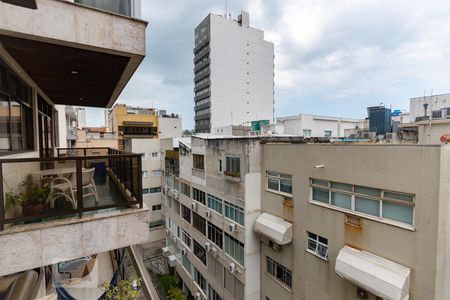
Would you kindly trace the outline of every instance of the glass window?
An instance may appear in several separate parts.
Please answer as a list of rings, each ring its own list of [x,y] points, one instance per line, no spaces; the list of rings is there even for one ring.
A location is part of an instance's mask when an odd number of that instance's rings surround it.
[[[209,194],[208,195],[208,207],[212,209],[220,214],[222,214],[223,208],[222,204],[222,200],[221,199],[216,197]]]
[[[236,177],[240,177],[240,158],[238,157],[226,157],[226,166],[225,175]]]
[[[388,191],[384,191],[384,197],[396,200],[400,200],[404,201],[413,202],[414,198],[414,196],[410,194],[402,194]]]
[[[351,195],[344,194],[333,192],[331,192],[331,204],[336,206],[348,209],[351,209]]]
[[[192,198],[195,200],[199,202],[204,205],[206,205],[206,196],[205,192],[202,191],[198,189],[194,188],[193,187]]]
[[[190,249],[191,247],[191,243],[192,239],[190,235],[182,229],[181,230],[181,239],[186,246]]]
[[[195,256],[206,266],[206,252],[205,248],[204,248],[195,240],[193,240],[193,251]]]
[[[342,190],[345,191],[352,192],[352,188],[353,186],[349,184],[339,183],[335,182],[331,182],[331,188],[336,189]]]
[[[308,250],[312,251],[315,254],[325,259],[327,259],[328,255],[328,240],[313,233],[309,232],[308,233]]]
[[[266,172],[267,182],[267,188],[274,191],[279,192],[285,193],[291,195],[292,195],[292,176],[288,174],[284,174],[272,171],[268,171]]]
[[[161,210],[162,206],[163,205],[159,204],[157,205],[153,205],[152,207],[152,211],[157,211]]]
[[[193,154],[193,168],[197,169],[204,170],[204,155]]]
[[[188,197],[190,197],[191,193],[190,192],[190,185],[185,183],[181,183],[181,193],[187,196]]]
[[[401,222],[407,223],[412,225],[413,223],[413,207],[395,204],[387,202],[383,202],[383,218],[385,218]]]
[[[194,267],[194,280],[203,291],[205,293],[207,293],[207,282],[206,280],[200,272]]]
[[[370,188],[369,187],[355,186],[355,193],[367,195],[369,196],[380,197],[381,191],[380,189]]]
[[[182,204],[181,205],[181,215],[183,219],[189,223],[191,223],[191,210]]]
[[[204,235],[206,235],[206,220],[195,212],[192,213],[193,217],[193,227],[196,229]]]
[[[223,243],[223,232],[221,229],[209,222],[208,223],[208,239],[222,249]]]
[[[329,204],[329,194],[328,190],[319,189],[317,188],[313,188],[313,195],[312,199],[318,201]]]
[[[224,251],[233,258],[240,264],[243,266],[244,264],[244,244],[230,235],[226,233],[225,232],[224,241]]]
[[[380,210],[380,202],[375,200],[372,200],[360,197],[355,197],[355,210],[359,212],[375,216],[379,216]]]
[[[266,262],[267,272],[273,276],[279,281],[285,285],[290,288],[292,288],[292,275],[291,271],[286,268],[272,259],[268,257],[266,257]]]
[[[182,255],[182,264],[185,269],[190,276],[191,276],[192,271],[192,267],[191,263],[188,258],[187,255],[183,254]]]
[[[226,217],[242,225],[244,225],[244,209],[238,206],[233,204],[226,201],[224,201],[225,211],[225,217]]]

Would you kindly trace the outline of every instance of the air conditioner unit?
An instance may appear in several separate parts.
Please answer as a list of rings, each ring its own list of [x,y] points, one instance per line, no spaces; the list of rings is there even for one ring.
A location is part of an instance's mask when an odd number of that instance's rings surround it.
[[[168,256],[168,263],[170,267],[175,267],[176,265],[177,260],[175,255],[172,255]]]
[[[234,273],[236,270],[236,265],[234,263],[230,263],[228,267],[228,271],[231,273]]]
[[[168,257],[171,253],[170,249],[168,248],[170,247],[163,247],[162,249],[164,257]]]
[[[211,244],[209,242],[205,242],[205,249],[208,253],[211,249]]]
[[[197,292],[196,294],[195,292],[194,299],[195,300],[202,300],[202,298],[201,293]]]
[[[197,208],[197,203],[193,202],[192,202],[191,206],[192,210],[196,210]]]
[[[177,191],[173,191],[173,195],[174,199],[178,199],[177,200],[179,199],[179,193]]]
[[[233,232],[236,231],[236,224],[232,223],[230,223],[229,225],[228,223],[228,228],[229,232]]]
[[[181,252],[183,255],[187,255],[187,249],[185,248],[183,248]]]
[[[217,249],[213,247],[214,248],[211,248],[210,252],[212,256],[217,256],[218,254],[218,250]]]
[[[213,213],[209,210],[207,210],[206,213],[206,217],[211,218],[212,214]]]

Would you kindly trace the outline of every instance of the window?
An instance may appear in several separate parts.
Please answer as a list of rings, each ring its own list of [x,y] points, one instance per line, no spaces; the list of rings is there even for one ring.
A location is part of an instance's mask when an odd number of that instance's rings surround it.
[[[181,182],[181,193],[187,196],[188,197],[190,197],[190,185],[185,183]]]
[[[206,280],[200,272],[194,267],[194,280],[203,291],[205,293],[207,293],[207,282]]]
[[[225,276],[224,285],[225,289],[227,289],[236,300],[244,300],[244,285],[232,274],[227,270],[225,270]]]
[[[195,212],[192,213],[193,227],[196,229],[204,235],[206,236],[206,220]]]
[[[191,243],[192,239],[191,236],[182,229],[181,230],[181,239],[186,246],[190,249],[191,247]]]
[[[305,129],[301,130],[303,131],[303,137],[311,137],[311,130],[309,129]]]
[[[176,178],[174,178],[174,189],[178,191],[179,191],[179,180]]]
[[[213,288],[210,284],[209,286],[208,291],[208,300],[222,300],[222,299],[219,295]]]
[[[184,268],[187,272],[189,275],[190,277],[192,273],[192,267],[191,263],[188,258],[187,255],[182,254],[182,264]]]
[[[150,189],[148,188],[143,188],[142,191],[143,194],[149,194],[150,193]]]
[[[181,205],[181,215],[183,219],[189,223],[191,223],[191,210],[182,204]]]
[[[310,232],[308,232],[308,250],[314,254],[324,259],[327,259],[328,255],[328,241],[327,239]]]
[[[202,191],[198,189],[194,188],[193,189],[192,195],[193,194],[192,198],[197,201],[204,205],[206,205],[206,197],[205,192]]]
[[[5,64],[0,59],[0,152],[27,150],[33,150],[34,146],[33,135],[34,137],[33,123],[29,121],[33,119],[33,113],[30,106],[31,100],[31,90],[21,79],[11,72]],[[52,106],[48,105],[45,101],[41,101],[46,103],[45,111],[39,108],[39,116],[46,117],[42,119],[42,127],[49,129],[44,132],[40,133],[45,136],[43,148],[48,149],[52,147],[52,124],[51,120],[52,116]]]
[[[204,170],[204,155],[193,154],[193,168],[197,169]]]
[[[152,170],[152,176],[155,177],[160,177],[162,175],[162,171],[160,170]]]
[[[240,158],[238,157],[226,157],[226,166],[225,175],[231,176],[234,177],[240,177]]]
[[[223,244],[223,232],[221,229],[209,222],[208,223],[208,239],[214,243],[219,247],[222,248]]]
[[[158,152],[153,152],[151,153],[152,157],[153,158],[157,158],[158,156]]]
[[[233,258],[240,264],[243,266],[244,264],[244,244],[230,235],[226,233],[224,235],[224,251]]]
[[[147,178],[148,172],[149,171],[142,171],[142,176],[143,178]]]
[[[155,220],[157,221],[153,221],[149,223],[149,227],[150,229],[157,228],[161,227],[165,225],[164,220]]]
[[[324,136],[327,137],[332,137],[332,131],[328,130],[325,130],[324,132]]]
[[[283,284],[290,288],[292,288],[292,275],[291,271],[286,268],[278,263],[272,259],[266,256],[266,260],[267,272]]]
[[[153,205],[152,207],[152,211],[157,211],[161,210],[162,207],[161,204],[157,204],[159,205]]]
[[[225,211],[225,217],[226,217],[240,224],[240,225],[244,225],[244,209],[234,204],[224,201]]]
[[[195,240],[193,240],[193,251],[195,256],[206,266],[206,252],[205,248],[204,248]]]
[[[222,173],[222,161],[220,158],[218,161],[218,173]]]
[[[320,202],[328,205],[332,208],[343,209],[357,215],[368,217],[373,217],[383,221],[392,221],[404,223],[409,225],[413,225],[414,195],[410,194],[385,190],[369,187],[360,186],[337,182],[333,182],[317,179],[311,179],[312,195],[312,201],[316,202]]]
[[[266,172],[267,184],[267,189],[277,192],[279,192],[287,194],[292,195],[292,175],[280,173],[272,171],[268,171]]]
[[[153,187],[155,188],[150,188],[149,192],[152,193],[160,193],[161,191],[161,187]]]
[[[180,215],[180,205],[179,201],[178,201],[174,199],[172,199],[173,205],[173,210],[174,210],[176,214]]]
[[[221,199],[216,197],[209,194],[208,195],[208,207],[221,214],[222,214],[223,209],[222,206],[222,201]]]

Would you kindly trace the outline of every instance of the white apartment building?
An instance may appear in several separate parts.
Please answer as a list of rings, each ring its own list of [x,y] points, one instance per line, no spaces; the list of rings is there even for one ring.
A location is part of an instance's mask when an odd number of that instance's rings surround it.
[[[315,115],[309,114],[299,114],[299,115],[277,118],[277,123],[265,126],[263,126],[262,133],[265,134],[286,134],[307,137],[345,137],[345,131],[351,129],[366,128],[365,119],[356,119]]]
[[[219,15],[209,14],[195,29],[194,67],[195,117],[195,129],[197,133],[215,133],[215,128],[233,125],[243,125],[255,120],[273,120],[274,96],[274,44],[264,40],[264,31],[250,27],[248,12],[242,11],[237,20]]]
[[[411,122],[415,122],[423,120],[423,117],[428,116],[434,119],[445,118],[450,117],[450,93],[445,94],[435,95],[430,96],[416,97],[410,99],[410,118]],[[426,106],[426,111],[424,110]]]
[[[197,299],[260,299],[260,256],[259,236],[252,230],[260,209],[260,150],[259,137],[195,136],[188,142],[180,142],[179,150],[166,153],[165,189],[165,205],[167,245],[163,250],[168,259],[170,265],[174,266],[182,280],[185,293],[193,295]]]

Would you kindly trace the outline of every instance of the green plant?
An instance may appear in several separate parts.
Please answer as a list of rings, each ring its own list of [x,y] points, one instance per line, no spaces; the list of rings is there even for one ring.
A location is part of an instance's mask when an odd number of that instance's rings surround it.
[[[161,275],[160,274],[159,279],[163,287],[165,292],[168,293],[169,289],[176,285],[176,281],[175,277],[169,274],[165,274],[167,275]]]
[[[182,290],[175,286],[173,286],[169,289],[168,294],[168,298],[171,300],[186,300],[186,296],[183,292]]]
[[[141,295],[140,286],[141,288],[141,278],[133,277],[127,279],[123,279],[118,282],[117,286],[114,286],[109,283],[105,283],[101,284],[101,288],[105,291],[105,299],[110,300],[134,300],[138,299]]]
[[[236,172],[224,171],[224,173],[226,176],[235,177],[239,177],[241,176],[240,172]]]
[[[45,205],[49,195],[50,191],[49,187],[42,187],[38,184],[34,182],[29,175],[21,184],[23,192],[16,194],[12,192],[6,192],[6,207],[11,208],[19,205],[23,207],[24,206]]]

